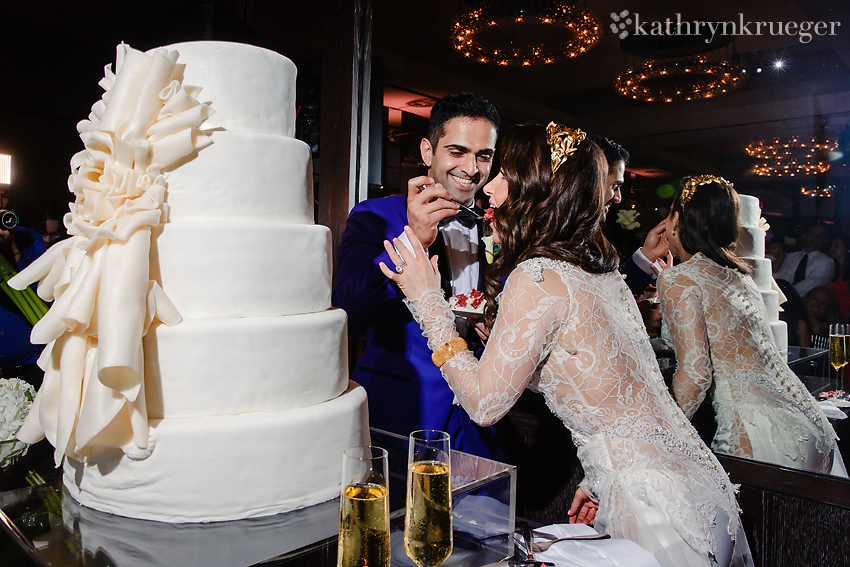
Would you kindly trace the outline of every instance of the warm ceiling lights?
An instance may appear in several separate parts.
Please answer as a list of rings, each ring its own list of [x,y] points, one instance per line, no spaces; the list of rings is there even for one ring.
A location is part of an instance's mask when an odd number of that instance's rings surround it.
[[[452,45],[465,56],[480,62],[506,66],[534,66],[554,63],[578,56],[590,50],[598,43],[601,36],[601,22],[591,11],[554,2],[532,3],[539,5],[532,9],[506,8],[504,2],[498,2],[499,7],[486,5],[462,16],[454,24],[452,30]]]
[[[835,190],[835,185],[827,185],[829,186],[810,188],[805,186],[801,187],[801,194],[806,196],[823,197],[833,197]]]
[[[678,102],[709,98],[737,89],[743,84],[745,76],[743,68],[726,60],[713,61],[702,55],[692,57],[670,58],[650,60],[639,66],[631,68],[616,78],[614,84],[615,88],[620,94],[637,100],[649,102]]]
[[[785,177],[808,176],[824,173],[830,168],[826,154],[839,146],[837,141],[810,139],[802,139],[796,136],[789,139],[760,140],[747,145],[745,149],[747,154],[760,160],[753,168],[754,173],[762,176],[777,177]]]

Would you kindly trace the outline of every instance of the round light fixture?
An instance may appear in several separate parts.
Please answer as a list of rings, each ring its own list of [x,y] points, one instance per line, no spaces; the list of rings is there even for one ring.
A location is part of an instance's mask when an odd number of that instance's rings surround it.
[[[824,173],[829,170],[828,153],[835,150],[838,146],[838,142],[834,140],[801,139],[797,136],[785,139],[777,138],[770,140],[761,140],[748,144],[745,149],[747,154],[760,160],[753,168],[753,172],[761,176],[776,177],[785,177],[808,176]]]
[[[594,13],[588,10],[554,2],[550,8],[537,10],[501,11],[487,6],[479,8],[460,17],[452,26],[452,45],[465,56],[479,62],[507,66],[535,66],[560,62],[580,55],[590,50],[599,42],[601,35],[601,23]]]
[[[669,103],[710,98],[737,89],[743,84],[745,76],[742,67],[724,59],[715,61],[701,55],[691,57],[648,60],[644,64],[629,69],[615,79],[614,88],[621,94],[639,101]]]

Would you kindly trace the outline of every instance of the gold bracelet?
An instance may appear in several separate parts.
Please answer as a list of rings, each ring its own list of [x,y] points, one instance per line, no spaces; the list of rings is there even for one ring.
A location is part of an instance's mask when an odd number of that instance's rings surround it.
[[[436,367],[439,368],[455,355],[468,349],[468,346],[465,340],[460,337],[456,337],[449,341],[432,353],[432,360]]]

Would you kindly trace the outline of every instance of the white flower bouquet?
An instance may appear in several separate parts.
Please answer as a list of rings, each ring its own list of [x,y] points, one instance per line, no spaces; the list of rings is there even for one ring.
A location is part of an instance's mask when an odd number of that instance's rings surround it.
[[[617,214],[616,222],[622,226],[626,230],[634,230],[642,225],[636,219],[640,216],[640,212],[632,209],[620,209]]]
[[[32,385],[17,378],[0,379],[0,468],[5,468],[12,464],[16,459],[26,454],[29,445],[16,439],[16,433],[21,426],[29,411],[35,396],[35,391]]]

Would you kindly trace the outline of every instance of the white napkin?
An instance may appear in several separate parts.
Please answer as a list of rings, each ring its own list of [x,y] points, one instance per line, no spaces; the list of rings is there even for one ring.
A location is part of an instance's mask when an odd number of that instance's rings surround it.
[[[536,560],[551,562],[557,567],[660,567],[653,554],[631,541],[619,539],[602,540],[566,541],[553,544],[547,551],[533,554]],[[535,531],[548,533],[560,537],[571,537],[583,535],[591,535],[598,533],[592,528],[584,524],[557,524],[539,528]],[[543,542],[542,537],[537,540]]]
[[[817,403],[820,408],[828,418],[841,420],[842,419],[846,419],[847,415],[832,402],[830,401],[821,401]]]

